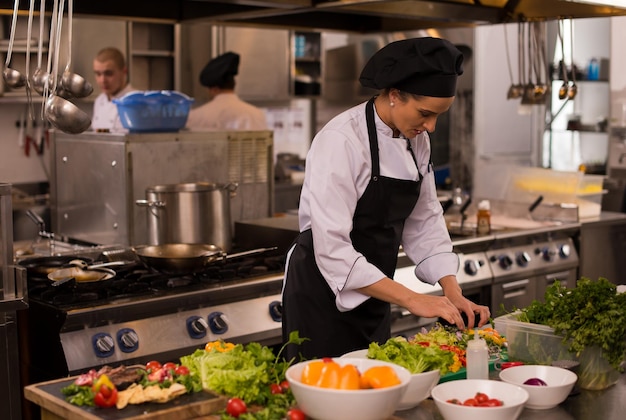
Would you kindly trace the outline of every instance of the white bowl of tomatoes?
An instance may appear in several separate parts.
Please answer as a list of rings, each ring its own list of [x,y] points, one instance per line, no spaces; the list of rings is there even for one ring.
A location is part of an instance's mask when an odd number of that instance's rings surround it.
[[[340,368],[349,365],[358,371],[356,378],[356,386],[349,389],[341,389],[334,387],[328,387],[323,378],[328,378],[333,376],[322,373],[315,379],[316,385],[309,379],[317,375],[309,373],[317,369],[311,367],[316,363],[320,366],[320,359],[297,363],[288,368],[286,376],[298,406],[308,417],[318,420],[381,420],[390,417],[397,409],[400,400],[409,386],[411,375],[408,370],[398,365],[382,361],[360,358],[335,358],[333,359],[324,359],[323,363],[336,363]],[[338,382],[355,382],[349,380],[349,376],[342,373],[338,375]],[[372,385],[375,381],[379,385]],[[376,372],[385,372],[380,374]]]
[[[439,411],[445,420],[513,420],[519,417],[529,397],[528,392],[521,387],[504,382],[493,380],[466,379],[441,383],[433,388],[431,395]]]

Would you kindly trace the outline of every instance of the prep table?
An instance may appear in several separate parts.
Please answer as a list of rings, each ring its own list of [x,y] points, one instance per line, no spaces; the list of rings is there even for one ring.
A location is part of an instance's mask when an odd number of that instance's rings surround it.
[[[577,394],[572,395],[557,407],[547,410],[538,410],[524,409],[518,420],[594,420],[598,419],[607,420],[615,420],[623,418],[623,414],[626,409],[626,401],[623,397],[626,393],[626,374],[622,374],[617,384],[601,391],[592,391],[582,390]],[[215,420],[220,417],[208,414],[217,412],[225,408],[225,399],[207,393],[203,400],[201,393],[193,396],[183,396],[177,403],[162,407],[161,413],[155,412],[151,414],[145,414],[140,418],[168,418],[167,415],[174,415],[180,419]],[[50,389],[59,389],[58,380],[42,384],[38,384],[27,387],[26,397],[42,407],[42,419],[46,420],[66,418],[85,418],[83,409],[72,406],[59,398],[49,394]],[[398,411],[390,420],[437,420],[442,419],[432,399],[427,399],[418,406],[410,410]],[[103,417],[97,416],[98,410],[91,409],[89,418],[96,419],[105,418],[128,419],[132,418],[142,406],[136,406],[126,411],[127,415],[117,411],[109,412]],[[491,372],[491,379],[497,379],[498,372]],[[188,400],[188,407],[183,403]],[[65,379],[65,384],[70,381]]]
[[[626,409],[626,374],[622,374],[617,384],[601,391],[593,391],[581,390],[579,394],[570,395],[563,403],[553,409],[545,410],[538,410],[524,409],[518,420],[594,420],[598,419],[607,420],[615,420],[624,418],[624,413]],[[432,399],[427,399],[417,407],[409,410],[396,412],[393,420],[405,419],[418,420],[438,420],[442,418],[437,409],[435,403]],[[490,372],[490,379],[498,379],[498,372]]]

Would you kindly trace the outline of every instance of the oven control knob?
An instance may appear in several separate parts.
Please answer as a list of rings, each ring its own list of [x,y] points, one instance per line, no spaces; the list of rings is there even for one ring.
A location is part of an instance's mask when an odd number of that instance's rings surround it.
[[[544,247],[541,251],[542,258],[546,261],[549,262],[553,261],[556,253],[555,250],[551,249],[548,247]]]
[[[519,267],[526,267],[531,260],[531,259],[530,255],[526,252],[525,251],[521,251],[516,254],[516,261]]]
[[[139,338],[136,332],[132,329],[128,328],[124,328],[117,332],[117,341],[119,345],[122,352],[129,353],[134,351],[138,349],[139,343]]]
[[[512,268],[513,262],[512,258],[507,254],[503,254],[498,257],[498,263],[501,268],[505,270],[508,270]]]
[[[569,258],[569,257],[571,254],[571,249],[569,244],[564,244],[559,247],[559,254],[560,258],[565,259]]]
[[[228,330],[228,325],[226,321],[225,316],[222,312],[211,312],[208,317],[208,324],[211,331],[215,334],[225,334]]]
[[[480,267],[480,266],[484,265],[482,261],[471,259],[469,259],[465,261],[464,266],[464,272],[467,274],[472,276],[477,274]]]
[[[202,317],[198,316],[193,316],[188,318],[186,322],[187,328],[188,334],[189,332],[190,337],[197,339],[205,337],[207,333],[208,325],[206,321]]]
[[[114,352],[115,346],[115,342],[113,338],[110,334],[104,333],[97,333],[92,338],[92,345],[95,353],[97,357],[104,358],[111,356]]]
[[[272,301],[269,305],[269,313],[273,321],[278,322],[282,322],[282,318],[283,312],[282,302],[278,301]]]

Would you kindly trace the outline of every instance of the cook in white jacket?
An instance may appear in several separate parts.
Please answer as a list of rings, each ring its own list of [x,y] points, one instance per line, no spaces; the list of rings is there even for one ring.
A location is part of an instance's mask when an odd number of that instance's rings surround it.
[[[92,128],[94,131],[109,132],[122,132],[126,131],[123,127],[119,118],[117,107],[112,101],[112,99],[119,98],[134,90],[127,80],[127,75],[128,71],[123,54],[117,49],[112,47],[108,47],[101,50],[96,56],[93,63],[94,72],[97,84],[101,91],[94,103],[92,121]]]
[[[268,128],[264,111],[240,99],[234,90],[235,86],[234,78],[238,71],[240,56],[232,52],[228,52],[210,61],[200,73],[200,83],[208,88],[210,101],[203,105],[191,110],[186,125],[191,131],[200,131],[209,129],[224,130],[264,130]]]
[[[456,79],[462,72],[462,54],[448,41],[432,38],[415,38],[391,43],[375,54],[362,71],[360,80],[362,85],[382,91],[367,102],[345,111],[330,121],[315,137],[306,159],[305,176],[299,207],[299,235],[288,255],[283,295],[283,340],[287,341],[291,332],[298,331],[300,336],[309,339],[300,346],[289,345],[285,357],[335,357],[354,350],[366,348],[372,342],[384,343],[391,335],[391,304],[399,305],[417,316],[442,318],[460,328],[466,327],[462,314],[467,316],[468,327],[485,325],[490,315],[488,307],[474,303],[464,297],[455,275],[459,267],[437,197],[430,155],[429,131],[434,131],[437,118],[452,105],[456,90]],[[441,285],[444,296],[420,294],[393,280],[400,245],[415,265],[416,280]]]

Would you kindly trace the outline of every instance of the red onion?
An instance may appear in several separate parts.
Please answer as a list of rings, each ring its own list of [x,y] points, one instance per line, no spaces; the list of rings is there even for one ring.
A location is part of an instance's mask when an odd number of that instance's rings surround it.
[[[539,386],[547,386],[547,383],[541,379],[539,378],[530,378],[524,382],[524,385]]]

